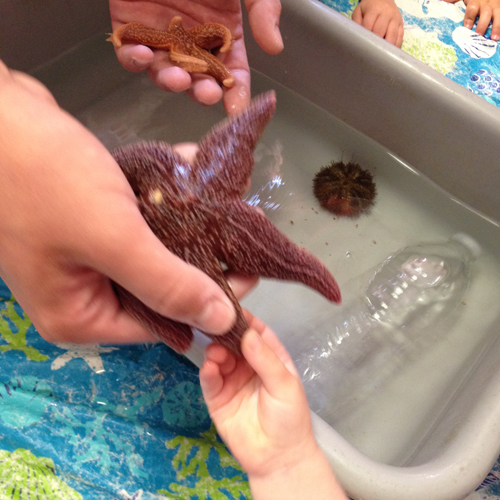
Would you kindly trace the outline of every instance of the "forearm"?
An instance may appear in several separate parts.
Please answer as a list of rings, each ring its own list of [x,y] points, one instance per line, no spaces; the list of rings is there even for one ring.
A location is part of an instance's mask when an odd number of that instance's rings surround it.
[[[312,458],[304,460],[294,467],[261,476],[249,475],[249,483],[254,500],[276,500],[280,499],[295,500],[303,500],[310,497],[316,500],[347,500],[348,498],[335,477],[331,468],[324,454],[317,447],[317,451]]]

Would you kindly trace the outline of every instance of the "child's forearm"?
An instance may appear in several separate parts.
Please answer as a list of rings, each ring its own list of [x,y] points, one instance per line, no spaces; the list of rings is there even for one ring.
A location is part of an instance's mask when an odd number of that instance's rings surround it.
[[[293,467],[271,473],[267,475],[249,476],[250,487],[254,500],[277,500],[281,499],[292,500],[302,500],[309,498],[316,500],[349,500],[335,477],[331,468],[324,454],[317,447],[317,452],[314,457],[303,461]]]

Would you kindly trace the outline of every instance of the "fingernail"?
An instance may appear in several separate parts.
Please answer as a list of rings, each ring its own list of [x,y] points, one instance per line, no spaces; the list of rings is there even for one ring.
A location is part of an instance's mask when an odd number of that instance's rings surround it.
[[[468,22],[464,22],[464,27],[468,28],[466,29],[471,29],[473,25],[473,24],[474,23],[470,22],[466,21]]]
[[[215,334],[222,334],[227,332],[231,328],[235,321],[236,315],[234,308],[229,298],[225,297],[221,299],[214,299],[208,303],[204,310],[199,316],[196,322],[197,327],[204,331]]]

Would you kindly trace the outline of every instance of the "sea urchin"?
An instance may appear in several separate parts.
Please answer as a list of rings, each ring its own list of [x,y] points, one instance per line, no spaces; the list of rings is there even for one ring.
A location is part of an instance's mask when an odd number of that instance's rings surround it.
[[[371,173],[353,162],[345,163],[341,161],[336,161],[327,166],[322,167],[313,180],[313,190],[322,207],[340,216],[357,216],[362,212],[368,209],[373,204],[376,194],[376,187]]]

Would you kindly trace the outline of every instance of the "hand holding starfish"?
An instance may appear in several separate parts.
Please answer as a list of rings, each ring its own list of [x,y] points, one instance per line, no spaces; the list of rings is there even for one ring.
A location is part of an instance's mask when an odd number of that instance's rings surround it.
[[[242,339],[243,357],[236,357],[221,345],[213,344],[206,348],[205,361],[200,370],[200,381],[207,407],[220,435],[242,467],[247,472],[253,500],[264,500],[279,499],[296,500],[310,498],[317,500],[348,500],[325,457],[318,446],[312,431],[310,412],[304,390],[292,360],[274,333],[260,321],[245,312],[250,328]]]
[[[113,31],[128,22],[138,22],[149,27],[166,31],[172,19],[176,16],[181,16],[184,27],[188,29],[201,24],[216,22],[226,26],[233,35],[233,49],[224,55],[223,61],[236,80],[231,88],[222,89],[213,78],[199,74],[192,75],[172,63],[167,52],[159,51],[154,52],[144,45],[124,45],[117,49],[117,56],[121,64],[130,71],[138,72],[146,70],[154,83],[163,90],[177,92],[186,92],[193,100],[205,105],[213,105],[222,98],[227,114],[234,114],[245,108],[250,99],[250,75],[243,34],[241,5],[239,0],[205,0],[196,3],[186,0],[163,0],[142,2],[122,0],[110,0],[111,17]],[[270,54],[277,54],[282,50],[283,44],[278,26],[281,8],[279,0],[246,0],[250,24],[255,39],[264,51]]]
[[[110,279],[126,287],[161,314],[218,333],[224,333],[235,321],[235,311],[223,291],[205,274],[169,252],[154,235],[139,211],[134,193],[121,170],[105,147],[86,129],[58,106],[47,89],[28,75],[9,70],[0,62],[0,195],[0,274],[39,332],[46,340],[55,342],[124,343],[152,341],[153,337],[146,329],[122,309],[111,285]],[[254,279],[231,279],[231,289],[239,298]],[[190,151],[176,149],[182,155]]]

